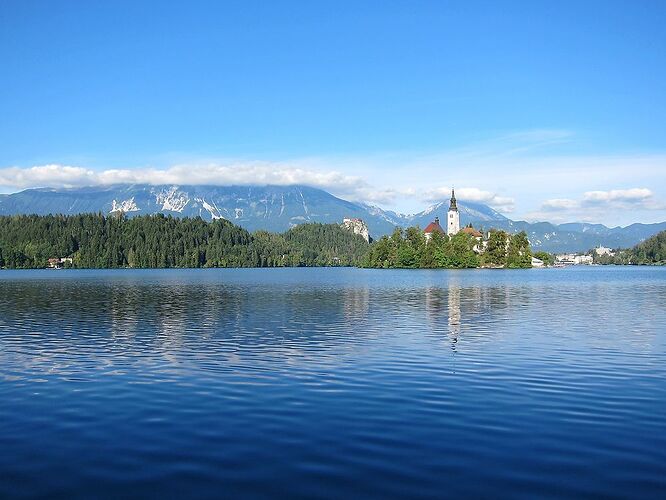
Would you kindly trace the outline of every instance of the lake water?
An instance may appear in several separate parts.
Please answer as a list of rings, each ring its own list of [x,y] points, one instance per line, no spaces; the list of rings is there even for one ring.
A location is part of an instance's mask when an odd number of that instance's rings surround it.
[[[557,497],[566,496],[656,498],[666,495],[666,268],[591,268],[539,270],[401,271],[334,269],[99,271],[0,271],[0,497],[121,498],[218,497]]]

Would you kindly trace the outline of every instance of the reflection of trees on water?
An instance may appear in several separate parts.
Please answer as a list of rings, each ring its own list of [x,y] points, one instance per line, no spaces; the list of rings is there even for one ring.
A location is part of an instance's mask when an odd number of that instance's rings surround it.
[[[373,342],[395,341],[397,346],[405,345],[401,335],[434,337],[457,351],[519,331],[528,331],[544,318],[549,329],[557,334],[578,338],[583,334],[587,343],[602,347],[627,342],[640,349],[649,349],[654,338],[653,320],[663,308],[663,291],[653,285],[579,284],[523,285],[519,283],[466,281],[467,274],[444,275],[444,282],[421,285],[363,284],[294,286],[287,283],[249,284],[208,280],[151,278],[141,274],[114,278],[8,281],[0,284],[0,366],[23,366],[28,373],[68,374],[77,369],[77,362],[100,369],[137,363],[169,366],[191,364],[208,369],[243,366],[280,370],[292,366],[336,364]],[[625,300],[629,290],[640,302],[644,314],[629,321],[631,304]],[[627,326],[623,329],[590,328],[590,324],[603,325],[606,318],[613,318],[614,324]],[[584,291],[594,292],[586,310],[582,311],[580,297]],[[627,340],[626,331],[633,332]]]
[[[214,283],[188,284],[161,283],[150,286],[143,282],[110,287],[108,306],[98,309],[98,315],[109,317],[111,325],[110,332],[114,341],[127,343],[130,348],[140,349],[145,346],[171,363],[177,363],[184,352],[188,359],[197,358],[224,364],[238,362],[246,356],[256,363],[271,359],[286,363],[306,362],[327,352],[331,353],[330,359],[352,349],[355,341],[365,335],[364,329],[358,326],[364,322],[369,310],[370,294],[368,287],[351,287],[339,289],[316,288],[302,289],[284,286],[254,287]]]

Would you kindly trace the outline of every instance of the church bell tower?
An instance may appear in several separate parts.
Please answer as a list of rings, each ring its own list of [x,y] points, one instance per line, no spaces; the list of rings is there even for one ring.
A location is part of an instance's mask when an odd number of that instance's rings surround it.
[[[450,206],[448,211],[447,228],[447,235],[452,236],[458,233],[460,229],[460,224],[459,213],[455,196],[454,190],[452,188],[452,194],[450,202]]]

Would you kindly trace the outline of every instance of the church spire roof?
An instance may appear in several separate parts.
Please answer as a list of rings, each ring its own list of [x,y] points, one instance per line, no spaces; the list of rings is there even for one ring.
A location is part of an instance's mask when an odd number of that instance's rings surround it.
[[[449,211],[456,211],[458,210],[457,205],[457,201],[456,201],[454,189],[452,187],[452,195],[451,195]]]

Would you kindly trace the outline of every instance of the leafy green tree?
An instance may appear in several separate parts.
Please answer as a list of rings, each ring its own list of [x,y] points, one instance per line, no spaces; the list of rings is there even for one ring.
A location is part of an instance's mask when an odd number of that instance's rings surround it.
[[[555,258],[553,254],[543,251],[539,251],[534,253],[534,257],[544,262],[544,264],[549,266],[554,264],[555,260]]]
[[[507,262],[507,251],[509,244],[509,236],[505,231],[499,230],[490,231],[484,254],[484,264],[492,266],[499,266],[497,267],[505,266]]]
[[[436,260],[440,267],[453,268],[459,269],[466,268],[474,268],[479,266],[479,260],[477,255],[473,249],[476,243],[475,238],[463,232],[460,232],[450,238],[436,253]]]
[[[509,242],[507,257],[507,267],[512,268],[528,268],[532,267],[531,261],[532,257],[529,241],[526,234],[523,230],[522,232],[512,235]]]

